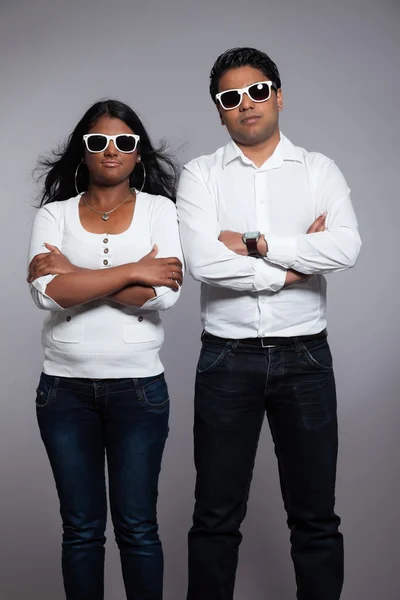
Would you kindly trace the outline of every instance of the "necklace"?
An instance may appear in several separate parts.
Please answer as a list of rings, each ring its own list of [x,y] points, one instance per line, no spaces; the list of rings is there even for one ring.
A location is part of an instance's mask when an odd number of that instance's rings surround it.
[[[103,221],[107,221],[109,219],[109,215],[119,208],[123,204],[131,197],[132,193],[133,193],[131,188],[128,196],[119,204],[115,207],[109,211],[105,211],[105,212],[98,211],[91,207],[87,202],[85,196],[85,194],[82,195],[83,200],[87,208],[100,215]]]

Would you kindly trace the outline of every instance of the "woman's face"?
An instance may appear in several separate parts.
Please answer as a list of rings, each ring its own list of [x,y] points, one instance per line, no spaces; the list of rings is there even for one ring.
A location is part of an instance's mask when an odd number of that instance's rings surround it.
[[[119,151],[116,147],[113,140],[110,140],[108,145],[105,150],[97,153],[92,153],[85,147],[84,161],[87,166],[89,173],[89,181],[98,185],[107,186],[115,186],[128,179],[134,169],[138,160],[138,149],[131,153],[124,153]],[[135,134],[125,122],[119,119],[104,114],[88,132],[89,134],[94,133],[100,133],[109,135],[128,134]]]

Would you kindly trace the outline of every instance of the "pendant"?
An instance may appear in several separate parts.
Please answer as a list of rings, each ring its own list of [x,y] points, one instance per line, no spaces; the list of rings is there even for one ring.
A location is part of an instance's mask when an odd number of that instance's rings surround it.
[[[103,221],[107,221],[109,218],[109,214],[105,213],[101,215],[101,217]]]

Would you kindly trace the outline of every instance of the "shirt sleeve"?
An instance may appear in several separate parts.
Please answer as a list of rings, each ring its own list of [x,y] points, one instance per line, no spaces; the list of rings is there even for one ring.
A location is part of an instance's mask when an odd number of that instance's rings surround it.
[[[221,230],[218,220],[216,203],[214,197],[210,194],[199,167],[195,163],[191,163],[184,168],[179,181],[177,196],[177,203],[181,240],[187,268],[193,278],[212,286],[223,287],[238,291],[256,292],[261,291],[277,292],[283,287],[286,276],[286,268],[270,264],[266,261],[251,257],[241,256],[228,249],[223,243],[218,240]]]
[[[28,254],[28,266],[35,256],[42,253],[49,252],[43,244],[48,243],[61,249],[62,241],[62,236],[60,230],[60,226],[61,210],[58,203],[52,203],[43,207],[37,212],[32,228]],[[58,275],[47,275],[38,278],[33,283],[29,284],[32,298],[38,308],[45,310],[61,311],[65,309],[57,304],[51,297],[46,294],[47,285]]]
[[[157,258],[178,257],[183,264],[183,259],[181,246],[175,205],[170,199],[158,196],[152,217],[152,223],[151,240],[152,244],[157,244],[158,248]],[[176,291],[168,287],[162,286],[155,288],[156,296],[148,301],[140,308],[146,310],[166,310],[172,307],[176,302],[180,295],[180,289]]]
[[[310,234],[301,233],[296,235],[282,236],[270,234],[266,237],[268,246],[267,261],[281,266],[287,269],[291,268],[305,274],[320,274],[344,270],[352,267],[356,264],[361,245],[357,221],[350,197],[350,191],[342,174],[333,161],[330,161],[322,167],[319,167],[316,173],[315,195],[316,194],[317,217],[324,212],[327,212],[326,223],[327,231]]]

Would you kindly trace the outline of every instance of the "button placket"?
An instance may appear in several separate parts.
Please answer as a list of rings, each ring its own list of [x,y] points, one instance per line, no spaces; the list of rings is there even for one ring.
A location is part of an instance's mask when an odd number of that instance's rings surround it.
[[[110,267],[111,265],[111,251],[109,245],[109,238],[107,234],[106,234],[102,241],[101,254],[101,262],[103,267]]]
[[[266,171],[257,171],[255,174],[255,183],[254,187],[255,191],[255,205],[257,226],[260,231],[264,234],[265,226],[268,222],[268,187],[267,176]]]
[[[268,173],[267,169],[257,170],[255,177],[255,208],[257,225],[257,229],[268,239],[268,232],[270,228],[269,206]],[[258,336],[263,337],[270,335],[269,330],[269,325],[271,321],[271,311],[268,302],[268,297],[263,294],[259,294],[257,298],[259,319],[258,322]]]

